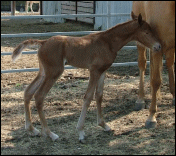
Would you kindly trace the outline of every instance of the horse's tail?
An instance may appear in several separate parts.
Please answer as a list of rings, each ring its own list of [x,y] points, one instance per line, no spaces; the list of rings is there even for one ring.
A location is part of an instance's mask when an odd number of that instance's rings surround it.
[[[46,41],[47,40],[42,40],[28,39],[30,40],[26,40],[20,43],[14,50],[12,56],[12,61],[15,62],[19,57],[22,52],[23,49],[30,45],[40,45],[40,46],[44,44]]]

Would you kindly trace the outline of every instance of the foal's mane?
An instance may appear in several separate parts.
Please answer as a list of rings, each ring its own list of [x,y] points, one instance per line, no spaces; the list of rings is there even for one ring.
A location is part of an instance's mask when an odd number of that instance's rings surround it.
[[[104,34],[109,35],[107,34],[112,35],[117,35],[119,36],[124,35],[122,36],[126,35],[127,35],[134,32],[137,28],[139,25],[137,23],[137,19],[133,19],[135,20],[130,20],[126,22],[118,24],[107,30],[103,32]]]

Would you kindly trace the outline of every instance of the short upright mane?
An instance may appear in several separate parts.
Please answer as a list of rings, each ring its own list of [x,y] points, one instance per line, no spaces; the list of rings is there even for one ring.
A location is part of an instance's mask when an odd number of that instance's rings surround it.
[[[108,34],[113,35],[111,34],[117,35],[119,36],[128,34],[134,32],[134,31],[137,27],[138,26],[132,23],[137,23],[136,21],[138,20],[136,19],[137,20],[132,20],[122,23],[118,24],[109,29],[104,32],[106,34]]]

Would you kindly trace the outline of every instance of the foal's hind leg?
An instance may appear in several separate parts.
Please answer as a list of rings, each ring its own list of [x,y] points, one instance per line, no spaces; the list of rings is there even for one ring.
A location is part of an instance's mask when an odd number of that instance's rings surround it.
[[[53,66],[51,67],[47,67],[47,70],[45,67],[45,77],[40,87],[36,92],[34,96],[35,98],[36,105],[39,115],[42,127],[42,135],[47,136],[49,136],[54,142],[57,138],[58,140],[58,135],[55,134],[49,130],[44,114],[43,109],[43,105],[44,99],[47,94],[55,82],[58,78],[63,72],[64,71],[64,67],[63,66],[54,68]]]
[[[103,94],[103,89],[104,85],[105,73],[106,75],[105,71],[101,76],[98,82],[96,89],[95,98],[96,96],[97,108],[97,122],[99,126],[103,127],[105,131],[110,131],[111,129],[104,121],[101,110],[101,106]]]
[[[43,79],[44,74],[43,76],[42,73],[43,75],[42,70],[42,68],[40,68],[39,74],[37,76],[33,81],[26,89],[24,93],[24,97],[25,111],[25,129],[30,131],[30,133],[31,131],[33,135],[38,135],[40,133],[37,129],[32,126],[31,117],[30,105],[30,101],[32,98],[34,94],[40,85]]]

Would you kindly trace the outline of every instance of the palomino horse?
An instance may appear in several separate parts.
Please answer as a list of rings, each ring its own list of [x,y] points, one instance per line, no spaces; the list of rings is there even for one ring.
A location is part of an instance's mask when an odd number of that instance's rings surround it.
[[[25,128],[30,131],[35,135],[39,134],[38,130],[32,126],[31,119],[31,114],[29,106],[30,101],[34,94],[34,96],[42,127],[42,133],[43,135],[51,137],[54,142],[59,136],[55,134],[49,130],[46,120],[44,116],[43,107],[43,102],[48,92],[58,78],[64,72],[64,67],[65,61],[66,63],[79,68],[84,68],[89,69],[90,73],[90,77],[88,87],[86,93],[84,97],[84,102],[81,114],[77,125],[77,129],[79,134],[79,140],[84,143],[84,136],[85,134],[83,129],[87,110],[93,97],[95,89],[96,90],[95,97],[96,95],[97,109],[98,109],[97,113],[98,125],[102,127],[107,131],[111,130],[109,126],[105,122],[102,115],[101,110],[101,105],[103,93],[103,88],[106,70],[111,66],[116,57],[117,53],[124,45],[133,40],[135,40],[141,43],[150,48],[155,52],[159,52],[161,48],[160,43],[156,39],[152,33],[150,26],[146,22],[142,20],[142,16],[140,14],[137,18],[132,12],[132,20],[115,26],[105,31],[92,34],[81,37],[59,36],[55,36],[50,38],[46,40],[35,40],[33,39],[27,40],[19,44],[15,49],[12,56],[13,61],[16,60],[24,48],[29,45],[36,44],[41,46],[38,51],[39,67],[40,67],[38,75],[33,81],[27,88],[24,93],[25,113]]]
[[[156,100],[157,98],[157,91],[159,91],[161,83],[161,79],[162,59],[163,55],[165,55],[167,68],[168,68],[169,78],[169,82],[170,92],[172,93],[173,97],[173,104],[175,104],[175,76],[174,72],[175,50],[175,1],[134,1],[133,4],[133,12],[136,14],[141,13],[144,18],[145,21],[148,22],[152,29],[152,31],[160,42],[162,47],[162,51],[155,53],[151,48],[150,55],[150,81],[152,93],[152,98],[151,105],[149,111],[150,112],[149,117],[146,122],[146,127],[148,128],[152,128],[156,127],[156,123],[157,125],[155,114],[157,110]],[[143,108],[145,104],[144,99],[144,74],[146,67],[146,51],[145,47],[144,47],[139,44],[137,45],[139,54],[138,61],[140,72],[140,76],[139,95],[138,99],[136,103],[136,110],[139,110]]]

